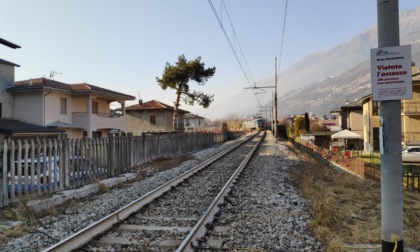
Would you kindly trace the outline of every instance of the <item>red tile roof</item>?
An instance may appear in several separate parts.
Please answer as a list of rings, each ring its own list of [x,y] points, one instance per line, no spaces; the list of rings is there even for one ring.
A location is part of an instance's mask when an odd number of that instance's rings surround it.
[[[8,91],[23,90],[39,89],[44,87],[56,89],[64,90],[77,93],[82,92],[92,92],[105,94],[118,96],[122,97],[126,100],[134,100],[136,97],[132,96],[114,91],[85,83],[73,84],[68,84],[45,78],[37,78],[33,79],[20,81],[15,82],[15,86],[8,88]]]
[[[126,111],[130,111],[149,110],[165,110],[174,111],[174,107],[161,102],[154,100],[150,100],[152,101],[144,102],[141,104],[143,105],[137,104],[125,107]],[[183,113],[189,113],[189,112],[185,110],[179,109],[178,112]]]

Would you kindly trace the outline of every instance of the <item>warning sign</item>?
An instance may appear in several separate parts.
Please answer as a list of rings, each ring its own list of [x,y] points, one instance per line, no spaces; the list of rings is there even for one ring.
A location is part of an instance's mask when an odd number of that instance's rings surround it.
[[[412,99],[412,85],[411,62],[411,45],[403,45],[405,46],[390,47],[374,49],[371,49],[371,69],[372,91],[374,101],[397,100],[408,99]]]

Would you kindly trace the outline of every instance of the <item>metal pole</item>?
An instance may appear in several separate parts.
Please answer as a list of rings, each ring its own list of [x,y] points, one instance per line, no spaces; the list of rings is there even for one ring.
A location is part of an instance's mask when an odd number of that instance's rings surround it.
[[[380,112],[382,123],[382,134],[380,138],[383,149],[381,153],[381,200],[382,246],[382,252],[403,252],[403,205],[402,182],[401,129],[401,100],[393,100],[391,101],[380,101]],[[399,17],[398,0],[377,0],[378,26],[378,48],[396,46],[400,46],[399,35]]]

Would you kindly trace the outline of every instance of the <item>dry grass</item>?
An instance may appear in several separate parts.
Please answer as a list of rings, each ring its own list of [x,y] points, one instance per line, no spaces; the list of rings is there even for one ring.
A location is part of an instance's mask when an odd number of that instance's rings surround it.
[[[5,208],[0,209],[0,222],[9,221],[19,221],[25,224],[14,226],[9,228],[3,227],[0,228],[0,243],[6,239],[12,237],[19,237],[23,235],[28,231],[34,226],[38,224],[38,214],[31,208],[26,206],[26,202],[23,201],[18,203],[11,205]]]
[[[99,183],[98,188],[99,186],[99,193],[105,193],[109,191],[109,187],[105,184],[103,183]]]
[[[301,194],[311,202],[313,219],[309,226],[316,237],[325,243],[328,251],[344,251],[342,247],[343,243],[355,244],[376,243],[381,243],[381,219],[380,184],[370,180],[363,180],[349,174],[339,171],[333,170],[310,156],[306,153],[299,151],[290,145],[290,150],[295,152],[302,160],[299,164],[295,166],[292,172],[292,176],[298,183]],[[404,191],[404,243],[411,248],[420,248],[420,194]]]

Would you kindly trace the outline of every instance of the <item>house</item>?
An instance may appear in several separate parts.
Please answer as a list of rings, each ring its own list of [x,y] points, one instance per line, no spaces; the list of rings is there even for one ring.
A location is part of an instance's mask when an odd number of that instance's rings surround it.
[[[412,89],[413,93],[412,99],[408,100],[402,100],[401,102],[402,114],[401,112],[402,134],[402,144],[405,146],[416,145],[420,145],[420,74],[416,69],[412,78],[413,91]]]
[[[205,127],[205,123],[204,122],[205,118],[191,113],[187,113],[184,117],[184,124],[185,130],[199,130],[204,128]]]
[[[412,76],[413,94],[412,99],[402,100],[401,103],[401,116],[402,146],[419,145],[420,143],[420,74],[414,63],[412,63]],[[380,149],[379,145],[380,119],[380,102],[376,101],[373,101],[371,94],[360,99],[359,102],[363,107],[363,117],[364,123],[363,127],[364,135],[364,151],[379,151]]]
[[[345,105],[342,106],[331,111],[330,110],[330,114],[337,117],[338,119],[338,126],[340,126],[340,130],[346,129],[358,134],[363,137],[363,114],[362,105],[358,104],[358,101],[354,101],[350,102],[347,101]]]
[[[128,100],[134,100],[135,97],[106,89],[85,83],[75,84],[68,84],[44,78],[33,79],[15,82],[13,86],[6,86],[6,93],[12,97],[12,101],[9,107],[11,118],[28,123],[43,126],[59,129],[65,131],[70,138],[95,137],[104,137],[108,132],[116,130],[122,131],[126,131],[125,122],[125,102]],[[110,108],[110,104],[114,102],[120,103],[121,109],[121,114],[115,114]]]
[[[127,132],[131,132],[135,135],[141,135],[142,133],[153,132],[169,132],[173,131],[173,121],[174,107],[168,105],[158,101],[152,100],[147,102],[143,102],[140,100],[138,104],[132,105],[126,107],[126,118]],[[180,109],[178,111],[178,117],[177,121],[179,122],[175,130],[184,130],[184,115],[190,112]]]
[[[363,142],[364,140],[363,147],[364,151],[371,152],[378,152],[380,148],[379,143],[379,126],[380,128],[379,111],[380,111],[379,106],[380,103],[377,101],[373,101],[371,94],[361,98],[358,102],[363,108]]]
[[[21,67],[14,63],[1,59],[0,60],[0,118],[13,118],[13,111],[12,109],[13,101],[11,96],[5,92],[6,88],[10,87],[14,85],[15,77],[15,67]],[[0,38],[0,44],[7,46],[14,49],[21,48],[21,47],[4,39]]]

